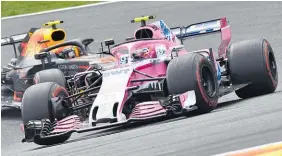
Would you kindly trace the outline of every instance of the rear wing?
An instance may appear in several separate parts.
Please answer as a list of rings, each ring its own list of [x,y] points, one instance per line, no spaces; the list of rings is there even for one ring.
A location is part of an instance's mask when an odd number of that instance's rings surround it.
[[[17,58],[18,56],[16,47],[16,43],[21,43],[26,38],[27,34],[28,33],[23,33],[21,34],[13,35],[9,37],[7,37],[1,38],[1,46],[12,45],[13,45],[14,53],[15,56],[13,57]]]
[[[218,49],[219,57],[221,57],[225,58],[226,56],[226,50],[229,44],[231,37],[231,31],[225,16],[222,18],[216,19],[202,22],[189,25],[190,26],[182,27],[177,27],[171,28],[172,33],[179,39],[180,39],[182,44],[183,44],[183,40],[184,40],[187,38],[197,36],[204,35],[212,33],[221,32],[221,43]]]
[[[16,48],[16,43],[21,43],[26,38],[27,34],[28,33],[23,33],[21,34],[13,35],[9,37],[7,37],[1,38],[1,46],[12,45],[13,45],[14,53],[15,56],[13,57],[17,58],[18,56]]]
[[[211,33],[220,32],[221,28],[223,28],[227,26],[227,23],[226,18],[222,18],[220,19],[216,19],[208,21],[206,21],[189,25],[190,26],[182,27],[177,27],[171,28],[171,30],[176,36],[176,37],[180,39],[189,37],[194,36],[206,34]]]
[[[30,37],[30,35],[31,35],[39,28],[31,28],[29,31],[24,33],[12,35],[10,36],[1,38],[1,46],[3,46],[12,45],[14,49],[15,57],[16,58],[17,58],[17,54],[16,45],[18,43],[27,43],[29,41]],[[19,53],[21,53],[21,52],[23,48],[21,44],[20,46],[18,46]]]
[[[22,42],[27,35],[27,33],[23,33],[21,34],[13,35],[9,37],[7,37],[1,38],[1,46],[12,45],[16,43],[18,43]]]

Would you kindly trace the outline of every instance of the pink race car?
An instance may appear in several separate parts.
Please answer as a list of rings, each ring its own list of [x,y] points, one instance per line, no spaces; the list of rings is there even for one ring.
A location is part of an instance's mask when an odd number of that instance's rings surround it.
[[[218,104],[218,99],[223,96],[234,91],[241,98],[247,98],[272,93],[276,90],[278,79],[277,67],[273,51],[268,41],[264,39],[247,40],[229,45],[231,37],[231,31],[226,18],[222,18],[198,23],[183,27],[170,28],[161,20],[147,25],[145,21],[156,18],[153,16],[146,16],[133,19],[131,23],[141,22],[141,27],[136,30],[133,37],[122,43],[115,45],[114,40],[104,41],[109,50],[104,52],[103,43],[100,54],[116,58],[115,64],[103,67],[93,62],[92,69],[77,74],[71,77],[65,77],[57,72],[53,72],[57,82],[48,82],[38,83],[28,88],[24,94],[22,102],[22,117],[23,123],[22,127],[25,134],[23,141],[32,142],[41,145],[47,145],[64,142],[69,139],[73,131],[78,133],[145,121],[157,118],[185,115],[192,111],[199,113],[208,113],[215,109]],[[216,32],[221,33],[221,43],[216,54],[211,48],[194,51],[187,51],[183,45],[184,39],[191,37]],[[65,86],[57,85],[61,81],[65,82]]]

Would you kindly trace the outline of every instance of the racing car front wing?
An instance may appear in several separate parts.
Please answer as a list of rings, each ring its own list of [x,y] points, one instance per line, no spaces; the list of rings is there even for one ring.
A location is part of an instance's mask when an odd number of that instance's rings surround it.
[[[49,122],[51,121],[47,119],[30,121],[22,125],[22,130],[25,134],[25,138],[21,141],[26,142],[39,142],[45,139],[50,139],[54,137],[59,137],[72,134],[73,132],[80,133],[104,129],[120,126],[122,126],[133,123],[140,122],[149,121],[154,119],[158,119],[164,117],[171,117],[175,115],[179,115],[196,109],[193,101],[188,105],[185,103],[181,102],[181,96],[170,96],[166,98],[158,101],[150,101],[138,103],[126,119],[118,121],[113,119],[106,119],[103,121],[87,123],[87,126],[82,123],[78,115],[72,115],[65,118],[59,121]],[[114,120],[116,122],[110,122]]]
[[[100,125],[94,126],[85,126],[80,120],[79,116],[75,115],[69,116],[64,119],[59,121],[54,121],[52,124],[49,119],[37,120],[29,121],[29,122],[21,126],[21,130],[25,133],[25,138],[21,142],[36,142],[38,138],[38,140],[49,139],[53,137],[68,135],[75,132],[80,133],[97,130],[110,128],[124,125],[136,122],[148,121],[149,120],[167,116],[169,111],[165,107],[161,106],[160,102],[156,101],[149,101],[151,102],[146,102],[138,104],[131,114],[128,119],[123,121],[112,123],[104,123]]]

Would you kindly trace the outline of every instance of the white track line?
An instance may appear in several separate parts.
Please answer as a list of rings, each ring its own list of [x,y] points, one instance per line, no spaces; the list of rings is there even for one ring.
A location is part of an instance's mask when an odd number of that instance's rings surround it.
[[[271,143],[257,146],[253,147],[240,150],[233,151],[225,153],[213,155],[214,156],[225,156],[231,154],[239,153],[249,151],[256,150],[262,148],[266,148],[264,147],[271,146],[281,144],[282,144],[282,142],[274,142],[276,143]]]
[[[122,2],[120,1],[109,1],[107,2],[100,2],[92,4],[78,6],[65,8],[52,10],[45,11],[33,13],[20,15],[5,17],[1,18],[1,20],[4,20],[17,18],[30,16],[43,14],[57,12],[69,10],[71,10],[83,8],[95,6],[103,5],[116,2]]]

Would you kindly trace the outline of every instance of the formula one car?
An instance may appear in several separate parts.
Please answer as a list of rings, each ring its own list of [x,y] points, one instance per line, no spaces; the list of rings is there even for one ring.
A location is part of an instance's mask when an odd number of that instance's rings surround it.
[[[229,45],[231,37],[230,27],[225,17],[218,19],[202,22],[183,27],[170,28],[161,20],[147,25],[146,20],[155,19],[155,15],[136,18],[131,22],[141,22],[141,27],[134,32],[134,39],[113,46],[102,53],[115,56],[118,60],[118,64],[106,69],[98,69],[79,73],[67,81],[68,87],[60,86],[56,81],[40,83],[29,87],[24,94],[22,114],[23,128],[25,135],[23,142],[34,142],[40,145],[47,145],[64,142],[69,139],[73,132],[79,133],[129,124],[158,118],[185,115],[192,111],[200,114],[210,112],[216,108],[219,98],[234,91],[241,98],[247,98],[272,93],[276,90],[278,79],[277,67],[273,51],[268,41],[264,39],[247,40]],[[182,44],[186,38],[217,32],[221,33],[221,43],[218,50],[218,58],[215,58],[215,53],[211,48],[195,51],[187,51]],[[83,87],[77,84],[88,84]],[[104,42],[109,44],[112,40]],[[32,109],[37,108],[35,113]],[[58,73],[56,77],[61,77]]]
[[[97,55],[91,55],[88,45],[94,41],[92,38],[82,39],[77,39],[66,41],[66,33],[63,29],[55,27],[58,24],[63,23],[63,21],[51,21],[46,23],[40,28],[30,28],[30,32],[3,38],[1,40],[1,46],[9,45],[13,45],[15,54],[15,56],[8,65],[3,67],[1,75],[1,107],[13,107],[20,108],[23,94],[28,87],[34,84],[34,74],[45,74],[43,79],[39,79],[41,83],[53,79],[52,72],[48,73],[40,73],[39,71],[46,69],[55,68],[62,70],[65,76],[70,76],[83,71],[89,70],[90,64],[88,63],[96,61],[96,62],[108,60],[102,58],[98,59]],[[40,53],[43,49],[46,51],[51,51],[51,53]],[[21,43],[18,47],[18,53],[16,49],[16,43]]]

